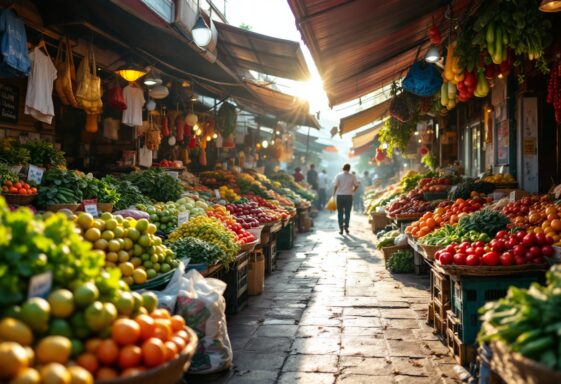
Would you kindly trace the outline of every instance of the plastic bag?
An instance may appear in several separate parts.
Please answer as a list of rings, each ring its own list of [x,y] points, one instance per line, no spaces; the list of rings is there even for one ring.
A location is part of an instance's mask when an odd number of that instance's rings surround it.
[[[433,95],[440,90],[442,83],[442,77],[440,72],[434,64],[423,62],[425,61],[416,61],[411,67],[407,75],[403,81],[402,85],[405,90],[415,95],[425,97]]]
[[[227,330],[225,311],[226,306],[223,294],[226,288],[226,284],[220,280],[209,278],[205,279],[200,273],[193,269],[188,272],[183,276],[176,303],[176,314],[181,315],[185,320],[187,325],[195,331],[199,339],[199,344],[189,370],[193,374],[207,374],[222,371],[230,368],[232,364],[233,354]]]
[[[329,200],[326,206],[326,208],[330,211],[336,211],[337,209],[337,204],[334,196],[332,196]]]

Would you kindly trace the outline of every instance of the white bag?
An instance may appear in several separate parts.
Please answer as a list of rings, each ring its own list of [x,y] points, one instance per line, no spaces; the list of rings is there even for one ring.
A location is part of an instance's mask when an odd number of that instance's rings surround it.
[[[152,166],[153,156],[153,152],[144,146],[139,148],[139,165],[145,167],[149,168]]]
[[[226,284],[218,279],[205,278],[197,271],[193,269],[186,273],[183,277],[176,302],[176,313],[182,316],[185,320],[187,325],[195,331],[199,339],[199,344],[189,370],[193,374],[205,374],[219,372],[228,369],[232,366],[233,354],[227,330],[225,311],[226,306],[223,294],[226,288]]]
[[[120,125],[120,121],[116,119],[110,118],[105,118],[103,121],[103,136],[108,139],[111,140],[117,141],[119,138],[118,134]]]

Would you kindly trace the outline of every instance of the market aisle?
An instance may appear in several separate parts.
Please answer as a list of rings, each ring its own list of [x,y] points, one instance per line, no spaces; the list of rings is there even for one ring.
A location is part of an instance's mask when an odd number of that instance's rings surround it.
[[[390,276],[377,252],[373,250],[373,238],[366,216],[354,215],[351,225],[351,236],[338,236],[335,215],[323,213],[315,220],[316,226],[314,232],[298,235],[295,248],[280,255],[276,271],[266,279],[265,294],[250,299],[249,307],[229,319],[228,328],[234,351],[235,368],[226,376],[210,378],[189,378],[188,384],[204,383],[315,384],[350,383],[412,383],[458,383],[453,369],[455,365],[446,348],[432,333],[432,328],[426,326],[424,320],[429,299],[428,278],[411,275]]]

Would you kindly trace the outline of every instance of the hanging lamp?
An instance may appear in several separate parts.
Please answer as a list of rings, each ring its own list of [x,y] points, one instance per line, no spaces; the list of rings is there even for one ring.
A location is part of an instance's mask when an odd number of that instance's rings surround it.
[[[439,49],[435,46],[434,45],[430,47],[425,56],[425,61],[429,63],[436,63],[441,57]]]
[[[138,65],[128,63],[117,70],[116,73],[120,76],[125,80],[129,82],[134,82],[145,75],[146,75],[146,71]]]
[[[553,13],[554,12],[561,12],[561,0],[542,0],[539,6],[539,10],[543,12]]]
[[[199,15],[196,22],[191,31],[192,36],[195,43],[198,47],[202,49],[206,49],[212,38],[212,31],[211,29],[204,19],[200,10],[199,0],[197,0],[197,8]]]
[[[163,82],[156,70],[152,69],[150,71],[145,77],[143,81],[144,85],[148,86],[161,85]]]

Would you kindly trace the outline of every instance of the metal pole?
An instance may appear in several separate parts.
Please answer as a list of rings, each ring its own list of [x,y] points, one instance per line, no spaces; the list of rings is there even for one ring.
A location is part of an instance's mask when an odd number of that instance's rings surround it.
[[[305,161],[306,165],[308,163],[309,147],[310,131],[310,127],[308,127],[307,137],[306,144],[306,152]]]

